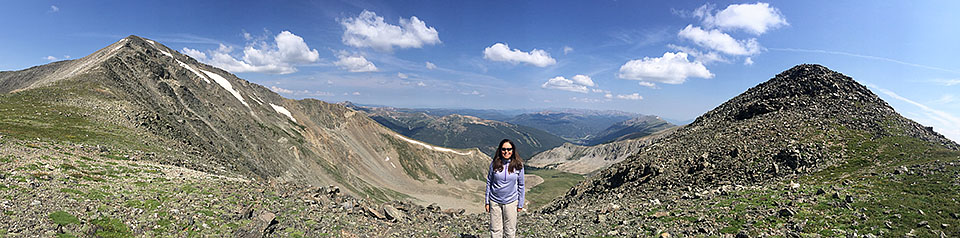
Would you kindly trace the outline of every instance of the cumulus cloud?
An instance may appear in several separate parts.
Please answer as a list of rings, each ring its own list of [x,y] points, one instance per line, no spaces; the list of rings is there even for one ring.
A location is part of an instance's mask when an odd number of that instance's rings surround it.
[[[293,91],[288,89],[282,88],[275,86],[271,86],[270,89],[275,92],[280,93],[287,94],[291,94],[295,93]]]
[[[64,55],[63,58],[59,58],[54,56],[47,56],[43,58],[51,62],[56,61],[64,60],[69,59],[70,59],[70,56],[68,55]]]
[[[428,86],[422,81],[421,81],[417,83],[418,86],[423,87]]]
[[[543,50],[535,49],[530,52],[524,52],[517,49],[511,50],[507,44],[501,43],[497,43],[484,49],[484,59],[495,61],[509,62],[514,64],[523,63],[540,67],[545,67],[551,65],[556,64],[556,60],[550,56],[547,52]]]
[[[198,50],[188,48],[184,47],[181,51],[181,53],[185,54],[191,57],[199,60],[206,59],[207,59],[207,55],[204,53]]]
[[[640,100],[644,98],[638,94],[640,93],[632,93],[634,94],[621,95],[617,95],[616,97],[617,99],[630,100]]]
[[[543,88],[550,89],[555,89],[567,91],[583,93],[587,93],[591,91],[596,92],[605,92],[604,90],[593,88],[595,89],[591,89],[587,87],[595,87],[598,85],[594,83],[590,77],[585,75],[576,75],[569,79],[562,76],[558,76],[550,79],[540,86]]]
[[[576,75],[572,77],[573,82],[577,83],[578,84],[590,87],[595,87],[596,85],[589,76],[583,75]]]
[[[50,12],[59,12],[60,10],[60,8],[54,5],[51,5],[50,8]]]
[[[339,60],[333,63],[340,68],[346,70],[350,72],[373,72],[378,71],[377,67],[371,62],[361,55],[355,55],[357,54],[350,55],[345,52],[341,52],[338,56]]]
[[[643,86],[651,88],[656,88],[656,84],[654,83],[644,81],[640,81],[638,84],[641,86]]]
[[[436,69],[438,67],[433,63],[428,61],[425,63],[425,67],[430,70]]]
[[[744,65],[753,65],[754,63],[754,62],[751,57],[747,57],[744,61]]]
[[[548,81],[541,85],[542,88],[555,89],[574,92],[585,93],[589,92],[587,86],[577,84],[575,81],[565,78],[561,76],[557,76],[548,80]]]
[[[729,61],[721,55],[715,51],[708,51],[704,52],[694,48],[668,44],[668,47],[672,49],[686,53],[694,58],[694,60],[700,62],[704,64],[709,64],[715,62],[719,62],[728,63]]]
[[[568,46],[564,46],[563,51],[564,55],[569,54],[569,53],[574,51],[574,49],[572,47]]]
[[[767,3],[758,2],[753,4],[733,4],[720,11],[715,13],[711,5],[703,5],[694,12],[694,16],[700,17],[705,26],[726,29],[734,29],[741,30],[756,35],[762,34],[769,30],[788,25],[787,21],[777,8],[772,7]]]
[[[699,46],[707,48],[731,55],[752,55],[760,52],[761,47],[755,38],[753,38],[746,40],[737,40],[727,34],[715,29],[707,31],[697,26],[688,25],[677,34],[682,38],[689,39]]]
[[[315,49],[310,49],[302,38],[288,31],[283,31],[274,37],[272,44],[264,41],[250,42],[242,51],[243,55],[239,60],[232,55],[233,47],[221,44],[217,50],[204,52],[184,47],[181,52],[198,60],[235,73],[244,72],[258,72],[263,73],[286,74],[297,72],[296,65],[312,63],[319,60],[319,52]]]
[[[394,47],[401,48],[422,48],[423,45],[431,45],[441,43],[436,28],[426,26],[425,22],[412,15],[409,19],[399,18],[399,25],[394,25],[384,22],[384,18],[376,15],[376,13],[365,10],[358,16],[340,20],[340,24],[344,27],[344,32],[342,38],[342,42],[347,45],[357,47],[369,47],[381,51],[392,51]]]
[[[687,54],[682,52],[673,53],[667,52],[661,57],[654,58],[646,57],[642,59],[628,61],[622,66],[619,71],[618,77],[622,79],[637,80],[652,83],[656,82],[670,84],[680,84],[686,81],[688,77],[705,78],[711,78],[715,76],[700,62],[692,62],[687,59]]]
[[[406,74],[400,73],[398,71],[397,76],[398,78],[405,79],[409,78],[410,77]]]

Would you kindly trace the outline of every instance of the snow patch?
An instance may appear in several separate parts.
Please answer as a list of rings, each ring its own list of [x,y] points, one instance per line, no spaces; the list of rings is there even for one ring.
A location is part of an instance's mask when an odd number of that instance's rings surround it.
[[[291,114],[287,109],[281,106],[276,105],[271,103],[268,104],[276,111],[280,114],[285,115],[291,119],[292,121],[297,122]]]
[[[118,40],[117,47],[115,47],[113,51],[119,50],[120,49],[124,46],[127,39],[121,39],[119,42]]]
[[[163,50],[157,49],[160,50],[161,53],[172,58],[173,58],[173,55]]]
[[[410,143],[416,144],[424,147],[428,149],[443,152],[447,152],[454,153],[460,155],[468,155],[472,154],[472,150],[471,152],[464,153],[460,152],[450,149],[436,146],[432,146],[422,142],[407,138],[398,134],[394,134],[395,137],[402,139]]]
[[[145,39],[147,42],[155,46],[157,44],[153,41],[148,39]]]
[[[216,82],[221,86],[231,93],[234,96],[244,105],[248,107],[250,106],[244,101],[244,100],[240,94],[235,90],[234,89],[228,80],[218,74],[204,70],[199,70],[201,71]]]
[[[206,83],[210,83],[210,81],[206,77],[202,75],[197,71],[188,65],[178,60],[175,61],[179,63],[179,65],[187,69],[192,72],[199,77],[205,81]]]

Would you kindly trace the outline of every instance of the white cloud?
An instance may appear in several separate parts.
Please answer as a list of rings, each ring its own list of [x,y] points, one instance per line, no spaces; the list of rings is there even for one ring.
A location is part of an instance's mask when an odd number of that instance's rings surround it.
[[[569,53],[574,51],[574,49],[572,47],[568,46],[564,46],[563,51],[564,55],[569,54]]]
[[[644,81],[640,81],[638,84],[641,86],[643,86],[651,88],[657,88],[656,85],[656,84],[649,82]]]
[[[181,51],[181,53],[185,54],[198,60],[206,60],[208,56],[204,53],[198,50],[188,48],[184,47]]]
[[[715,27],[725,29],[735,29],[742,30],[755,35],[759,35],[764,33],[769,30],[788,25],[787,21],[777,8],[772,7],[767,3],[758,2],[754,4],[733,4],[726,7],[725,9],[714,14],[712,7],[708,5],[702,6],[695,11],[694,16],[701,17],[704,25],[711,27]]]
[[[431,45],[441,43],[436,29],[432,27],[427,27],[423,21],[412,15],[409,19],[399,18],[399,26],[386,23],[383,17],[378,16],[373,12],[365,10],[359,16],[344,19],[340,21],[345,30],[342,37],[342,42],[347,45],[357,47],[368,47],[382,51],[392,51],[393,47],[404,48],[422,48],[423,45],[427,44]]]
[[[719,62],[728,63],[729,61],[721,55],[714,51],[703,52],[699,50],[693,48],[681,46],[670,44],[666,46],[675,50],[681,51],[688,54],[689,56],[693,56],[694,60],[705,64],[709,64],[715,62]]]
[[[604,98],[608,99],[612,99],[613,97],[614,96],[610,93],[606,93],[604,96]]]
[[[373,63],[366,60],[364,56],[358,55],[349,55],[345,52],[341,52],[338,56],[339,60],[333,63],[340,68],[346,70],[350,72],[373,72],[378,71],[377,67]]]
[[[646,57],[642,59],[632,60],[624,64],[619,71],[618,77],[622,79],[637,80],[651,83],[655,82],[671,84],[682,84],[688,77],[707,78],[711,78],[715,76],[700,62],[690,62],[687,58],[687,54],[682,52],[675,53],[667,52],[661,57],[654,58]]]
[[[556,60],[549,55],[546,51],[535,49],[530,52],[524,52],[517,49],[510,50],[509,45],[502,43],[497,43],[484,49],[484,59],[495,61],[509,62],[514,64],[523,63],[540,67],[547,67],[545,66],[556,64]]]
[[[578,84],[590,87],[594,87],[597,86],[592,80],[589,76],[583,75],[576,75],[572,77],[573,81]]]
[[[425,67],[430,70],[436,69],[438,67],[433,63],[428,61],[425,63]]]
[[[605,92],[604,90],[593,88],[595,89],[591,89],[587,87],[595,87],[598,85],[594,83],[590,77],[585,75],[576,75],[569,79],[562,76],[558,76],[550,79],[540,86],[543,88],[552,89],[583,93],[587,93],[591,91],[596,92]]]
[[[405,79],[409,78],[409,76],[405,74],[401,73],[398,72],[397,75],[398,78]]]
[[[55,61],[65,60],[70,59],[70,56],[68,55],[64,55],[63,58],[58,58],[54,56],[49,56],[42,58],[52,62]]]
[[[231,55],[234,48],[221,44],[217,50],[209,51],[205,54],[197,50],[187,48],[183,48],[183,53],[195,58],[199,60],[235,73],[244,72],[258,72],[263,73],[286,74],[292,73],[297,71],[295,65],[311,63],[315,62],[319,60],[319,52],[315,49],[310,49],[302,38],[288,31],[284,31],[274,37],[274,44],[269,44],[264,41],[250,42],[243,50],[243,55],[240,60]],[[206,58],[208,54],[210,58]]]
[[[50,8],[50,12],[59,12],[60,10],[60,8],[54,5],[51,5]]]
[[[621,95],[617,95],[616,97],[617,99],[630,100],[640,100],[644,98],[638,94],[640,93],[632,93],[634,94]]]
[[[356,92],[356,91],[351,94],[357,96],[361,95],[360,92]]]
[[[423,87],[428,86],[423,82],[421,81],[417,83],[418,86]]]
[[[541,85],[542,88],[563,90],[566,91],[585,93],[589,92],[587,86],[577,84],[572,80],[567,79],[561,76],[557,76],[548,80],[548,81]]]
[[[295,93],[293,91],[288,89],[282,88],[275,86],[271,86],[270,89],[275,92],[280,93],[287,94],[291,94]]]
[[[751,57],[747,57],[744,61],[744,65],[753,65],[754,63],[754,62]]]
[[[688,39],[700,46],[715,50],[731,55],[752,55],[760,52],[761,47],[755,38],[739,41],[727,34],[715,29],[707,31],[704,30],[699,27],[688,25],[677,34],[681,37]]]

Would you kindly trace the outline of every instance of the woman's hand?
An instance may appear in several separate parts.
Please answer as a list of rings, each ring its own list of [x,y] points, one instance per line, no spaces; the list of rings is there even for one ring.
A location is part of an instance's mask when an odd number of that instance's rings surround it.
[[[485,210],[488,214],[490,211],[490,206],[491,205],[487,204],[485,206]]]

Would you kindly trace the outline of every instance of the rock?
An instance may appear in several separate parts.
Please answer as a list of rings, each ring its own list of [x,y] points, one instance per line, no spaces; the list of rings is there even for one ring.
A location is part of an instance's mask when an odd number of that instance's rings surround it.
[[[929,222],[927,221],[922,221],[917,224],[917,227],[929,227]]]
[[[400,211],[394,207],[388,204],[383,204],[382,209],[385,214],[386,214],[388,220],[389,219],[395,221],[401,221],[405,219],[405,214]]]
[[[384,215],[376,209],[373,209],[368,206],[361,206],[362,210],[368,215],[375,218],[380,219],[386,219],[386,216]]]
[[[346,201],[340,204],[342,209],[349,210],[353,209],[354,207],[354,205],[352,201]]]
[[[614,237],[619,235],[619,232],[615,230],[613,230],[608,232],[607,231],[607,235],[611,236],[615,236]]]
[[[653,218],[659,219],[660,218],[665,217],[670,215],[670,213],[665,211],[660,211],[653,214]]]
[[[950,227],[950,224],[942,223],[941,226],[942,229],[946,229]]]
[[[439,212],[441,209],[439,205],[435,203],[433,203],[428,206],[427,205],[427,210],[433,212]]]
[[[670,238],[671,236],[672,235],[666,232],[664,232],[660,234],[660,237],[663,238]]]
[[[960,213],[951,213],[951,217],[953,217],[955,219],[960,219]]]
[[[824,189],[820,188],[816,191],[815,195],[821,195],[826,193]]]
[[[735,235],[736,238],[749,238],[750,236],[748,234],[741,232]]]
[[[271,228],[276,222],[276,214],[269,212],[265,212],[252,219],[250,223],[243,227],[237,230],[234,234],[235,237],[248,238],[255,238],[264,237],[271,233]]]
[[[594,222],[597,223],[606,223],[607,219],[607,216],[604,214],[598,214],[597,217]]]
[[[847,203],[853,203],[855,201],[853,197],[853,196],[848,195],[848,197],[847,195],[844,201]]]
[[[796,214],[795,212],[788,208],[783,208],[785,209],[781,209],[778,213],[781,217],[791,217],[795,215]]]

